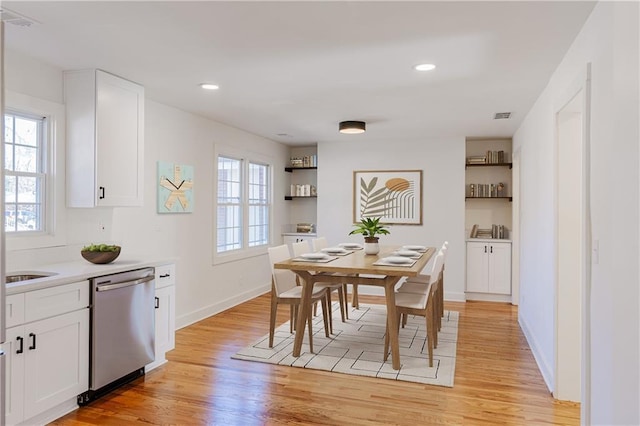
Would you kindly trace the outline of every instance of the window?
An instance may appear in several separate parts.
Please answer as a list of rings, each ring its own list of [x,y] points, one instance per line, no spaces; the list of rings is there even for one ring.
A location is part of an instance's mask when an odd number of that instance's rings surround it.
[[[46,164],[44,160],[45,144],[45,131],[46,119],[39,116],[34,116],[8,111],[4,117],[4,128],[5,154],[4,158],[5,176],[5,229],[6,233],[31,232],[45,232],[45,216]]]
[[[266,247],[270,242],[271,214],[271,167],[267,163],[253,160],[249,160],[228,155],[217,155],[217,200],[216,233],[216,254],[246,252],[261,247]]]
[[[5,110],[3,115],[2,128],[5,178],[4,182],[6,247],[9,251],[58,246],[66,244],[66,224],[64,162],[65,146],[65,105],[5,90]]]

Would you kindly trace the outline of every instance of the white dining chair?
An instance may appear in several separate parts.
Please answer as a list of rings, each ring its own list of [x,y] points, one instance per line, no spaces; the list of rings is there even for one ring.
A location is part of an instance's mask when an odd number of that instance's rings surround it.
[[[330,331],[333,333],[333,327],[331,311],[331,295],[334,291],[338,293],[341,317],[342,322],[346,321],[347,308],[346,303],[346,295],[342,283],[321,283],[315,283],[314,288],[326,288],[328,293],[328,308],[330,313],[329,320]],[[309,248],[306,241],[301,241],[291,245],[293,257],[297,257],[309,252]]]
[[[437,313],[437,326],[438,332],[441,328],[441,320],[444,315],[444,267],[445,267],[448,250],[449,241],[445,241],[439,251],[443,253],[442,269],[436,286],[436,297],[434,303],[434,308]],[[415,277],[410,277],[406,279],[397,290],[398,292],[419,293],[424,293],[424,286],[428,285],[430,280],[430,271],[427,273],[422,273]],[[407,321],[404,317],[402,321]]]
[[[423,286],[424,292],[418,293],[401,292],[395,291],[395,301],[398,324],[401,324],[401,316],[414,315],[421,316],[425,318],[427,337],[427,345],[429,361],[429,366],[433,368],[433,351],[437,346],[437,332],[436,317],[437,313],[434,309],[434,304],[436,285],[442,266],[444,254],[440,251],[434,261],[432,270],[430,272],[430,279],[428,284]],[[387,360],[389,352],[389,334],[387,329],[385,336],[384,361]]]
[[[295,273],[290,270],[273,268],[275,263],[289,259],[290,257],[289,249],[287,245],[282,245],[268,248],[268,255],[271,266],[272,278],[271,307],[270,318],[269,341],[269,348],[273,347],[275,324],[277,312],[277,308],[279,304],[286,304],[290,306],[290,333],[294,332],[294,326],[301,300],[302,291],[302,287],[297,285]],[[320,302],[323,310],[323,319],[326,337],[330,337],[328,318],[327,303],[328,293],[326,288],[314,288],[312,295],[312,303]],[[307,319],[309,330],[309,341],[310,351],[313,352],[312,327],[312,318],[310,314]]]
[[[318,252],[324,249],[329,247],[327,237],[319,237],[311,240],[312,246],[314,252]],[[349,319],[348,314],[348,310],[347,297],[348,293],[347,288],[347,283],[342,283],[342,291],[344,295],[344,305],[345,303],[343,322],[344,318]],[[353,291],[352,292],[352,305],[355,309],[357,306],[357,284],[352,284]]]

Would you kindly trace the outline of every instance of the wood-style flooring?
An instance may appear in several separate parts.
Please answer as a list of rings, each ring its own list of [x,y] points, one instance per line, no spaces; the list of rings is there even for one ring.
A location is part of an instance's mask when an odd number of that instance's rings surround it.
[[[56,421],[59,425],[326,425],[579,425],[579,404],[555,401],[548,391],[517,321],[517,308],[508,304],[477,302],[458,303],[446,302],[445,309],[460,311],[458,346],[454,388],[449,388],[273,365],[230,359],[231,355],[268,332],[269,314],[269,295],[264,295],[178,331],[176,335],[176,349],[168,354],[169,362],[130,384]],[[362,303],[383,303],[382,298],[361,296]],[[288,309],[279,308],[279,324],[288,320]]]

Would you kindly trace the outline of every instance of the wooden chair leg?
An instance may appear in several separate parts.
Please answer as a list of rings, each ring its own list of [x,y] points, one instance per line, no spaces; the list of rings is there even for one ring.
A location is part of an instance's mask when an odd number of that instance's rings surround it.
[[[275,326],[277,310],[277,300],[276,296],[272,293],[271,302],[270,318],[269,341],[269,347],[271,348],[273,347],[274,335]],[[292,330],[291,333],[293,332]]]
[[[358,284],[352,284],[352,307],[356,309],[359,309],[358,290]]]
[[[345,313],[345,317],[348,321],[349,317],[348,296],[347,286],[346,282],[342,284],[343,297],[344,309]]]
[[[309,332],[309,344],[310,352],[313,353],[313,337],[312,322],[312,317],[310,314],[307,319],[308,326]],[[325,324],[325,330],[326,328],[326,322]]]
[[[346,318],[345,318],[347,307],[345,306],[346,304],[346,294],[345,294],[342,286],[341,285],[338,289],[338,293],[340,309],[341,317],[342,322],[346,322]]]
[[[330,337],[330,333],[332,333],[332,328],[331,313],[329,308],[330,306],[330,293],[327,289],[327,294],[323,300],[325,302],[321,304],[323,313],[323,319],[325,330],[325,335],[328,339]]]
[[[433,367],[434,332],[435,327],[432,320],[431,320],[433,316],[433,312],[432,305],[428,305],[427,308],[425,318],[427,333],[427,344],[429,360],[429,367]]]

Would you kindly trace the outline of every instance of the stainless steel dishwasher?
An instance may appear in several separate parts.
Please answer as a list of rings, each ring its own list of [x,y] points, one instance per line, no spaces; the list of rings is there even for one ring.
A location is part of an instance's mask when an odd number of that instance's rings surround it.
[[[94,278],[91,282],[91,316],[90,381],[89,391],[78,396],[78,404],[83,405],[144,374],[144,366],[155,360],[155,299],[154,268],[145,268],[126,272]]]

